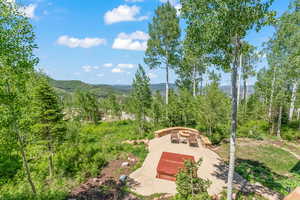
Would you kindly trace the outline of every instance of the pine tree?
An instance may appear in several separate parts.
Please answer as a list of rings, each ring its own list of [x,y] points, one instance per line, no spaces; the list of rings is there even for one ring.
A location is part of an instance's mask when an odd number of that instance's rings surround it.
[[[99,110],[99,106],[97,98],[94,94],[89,91],[85,91],[77,90],[75,93],[75,103],[78,107],[80,111],[81,117],[85,120],[93,122],[96,125],[101,118],[101,115]]]
[[[135,75],[132,86],[131,99],[132,110],[138,123],[139,128],[141,133],[145,130],[145,123],[147,119],[146,118],[150,108],[151,108],[152,99],[151,92],[149,85],[150,81],[149,77],[146,74],[142,66],[140,64]]]
[[[61,107],[59,104],[58,96],[56,94],[53,88],[48,83],[46,78],[42,77],[39,77],[37,83],[38,83],[34,90],[33,98],[35,123],[33,127],[35,131],[39,136],[45,145],[45,149],[46,149],[48,153],[49,167],[49,174],[51,177],[55,174],[54,169],[54,160],[53,162],[56,145],[63,141],[63,138],[65,134],[65,128],[63,119],[63,115]]]

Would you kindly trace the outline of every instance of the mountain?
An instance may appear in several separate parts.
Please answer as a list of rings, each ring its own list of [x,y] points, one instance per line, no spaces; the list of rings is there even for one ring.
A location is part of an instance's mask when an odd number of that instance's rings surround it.
[[[231,86],[227,85],[222,85],[224,86],[220,86],[220,89],[224,92],[230,96],[231,96]],[[254,93],[254,87],[255,86],[251,85],[247,87],[247,91],[248,89],[247,93],[250,95]],[[243,87],[241,87],[241,91],[240,92],[242,96],[243,93]]]
[[[118,96],[124,96],[128,95],[131,89],[131,85],[117,85],[95,84],[90,84],[77,80],[56,80],[49,78],[49,81],[52,86],[56,89],[58,93],[64,95],[62,94],[72,93],[76,91],[77,90],[87,90],[95,94],[100,97],[106,97],[110,94],[114,94]],[[159,84],[151,84],[150,87],[152,91],[159,91],[163,94],[165,89],[165,84],[161,83]],[[170,86],[168,87],[175,89],[175,84],[170,84]]]
[[[57,92],[62,95],[75,92],[77,90],[87,90],[93,93],[99,97],[106,97],[110,94],[114,94],[118,96],[124,96],[128,95],[131,89],[131,85],[117,85],[95,84],[90,84],[77,80],[56,80],[49,78],[49,81],[51,85],[55,88],[56,88]],[[157,84],[151,84],[150,87],[152,91],[158,91],[162,93],[163,95],[165,92],[165,85],[164,83],[161,83]],[[229,95],[231,94],[231,86],[226,85],[224,86],[220,86],[220,89],[224,92]],[[254,93],[254,89],[253,85],[248,87],[248,91],[249,95]],[[172,89],[176,89],[176,85],[172,83],[168,86]],[[242,89],[241,91],[241,95],[243,93]]]

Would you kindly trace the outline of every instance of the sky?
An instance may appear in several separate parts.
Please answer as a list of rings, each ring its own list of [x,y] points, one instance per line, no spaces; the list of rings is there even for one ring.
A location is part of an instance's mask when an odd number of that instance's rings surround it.
[[[151,80],[151,83],[161,83],[165,81],[165,73],[163,69],[151,70],[143,63],[144,53],[147,46],[147,40],[149,37],[147,33],[148,25],[151,21],[156,7],[168,0],[55,0],[16,0],[21,6],[20,10],[28,17],[33,25],[36,36],[36,41],[38,48],[34,53],[39,57],[40,61],[37,68],[42,70],[51,77],[58,80],[80,80],[84,82],[95,84],[109,84],[113,85],[126,84],[131,84],[138,64],[145,66],[147,73]],[[275,30],[271,27],[265,27],[258,34],[254,31],[250,31],[246,40],[260,49],[263,42],[267,41],[272,35]],[[286,10],[289,4],[290,0],[275,0],[272,9],[276,11],[278,17]],[[222,85],[226,85],[230,84],[230,76],[227,74],[222,74]],[[175,0],[169,0],[176,8],[180,8],[179,2]],[[258,63],[257,68],[261,68],[267,65],[265,61]],[[174,82],[176,78],[175,73],[171,73],[170,81]]]

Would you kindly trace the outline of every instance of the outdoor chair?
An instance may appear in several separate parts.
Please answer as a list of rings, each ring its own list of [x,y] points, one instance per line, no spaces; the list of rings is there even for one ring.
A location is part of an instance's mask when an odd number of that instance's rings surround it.
[[[194,147],[198,147],[198,142],[196,137],[194,136],[192,136],[188,138],[189,144],[190,146]]]
[[[176,132],[172,132],[174,133],[171,133],[171,143],[179,143],[179,138],[177,133]]]

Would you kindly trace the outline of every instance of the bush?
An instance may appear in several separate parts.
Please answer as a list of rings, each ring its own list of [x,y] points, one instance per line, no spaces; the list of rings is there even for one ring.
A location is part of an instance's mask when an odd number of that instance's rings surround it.
[[[20,156],[16,155],[7,155],[4,153],[0,153],[0,186],[6,183],[15,176],[16,172],[22,168],[22,164]]]
[[[176,188],[178,193],[175,197],[175,200],[190,200],[194,199],[205,200],[209,200],[210,198],[207,192],[207,190],[211,183],[209,180],[205,180],[198,177],[197,173],[198,169],[202,162],[201,158],[197,163],[195,163],[191,161],[185,161],[185,165],[184,169],[179,172],[176,177]]]
[[[292,121],[294,122],[289,123],[289,125],[286,125],[282,126],[281,133],[281,137],[286,140],[292,141],[295,140],[299,140],[300,138],[299,122],[298,122]]]
[[[267,132],[269,128],[269,126],[268,122],[261,120],[251,120],[249,121],[248,121],[244,124],[238,127],[238,136],[241,137],[245,137],[257,139],[262,139],[263,137]]]
[[[0,160],[0,184],[2,183],[0,190],[0,199],[9,199],[50,200],[63,199],[64,194],[71,188],[90,177],[95,176],[101,173],[101,169],[111,160],[117,159],[120,156],[124,156],[127,158],[128,154],[133,154],[140,158],[140,164],[146,156],[147,152],[145,145],[136,145],[122,144],[122,141],[135,139],[139,137],[134,130],[135,128],[133,121],[121,121],[117,122],[104,122],[98,125],[87,124],[82,126],[78,123],[74,122],[67,122],[68,127],[65,139],[57,148],[54,157],[54,162],[55,176],[50,178],[48,172],[48,158],[41,147],[37,144],[27,146],[27,153],[30,160],[30,165],[33,181],[36,185],[37,191],[41,193],[36,197],[30,196],[30,189],[22,166],[21,159],[17,157],[15,158],[18,162],[13,159],[12,163],[5,157],[1,153]],[[2,162],[2,156],[5,162]],[[8,170],[1,170],[6,168]],[[43,193],[41,191],[48,191]]]

